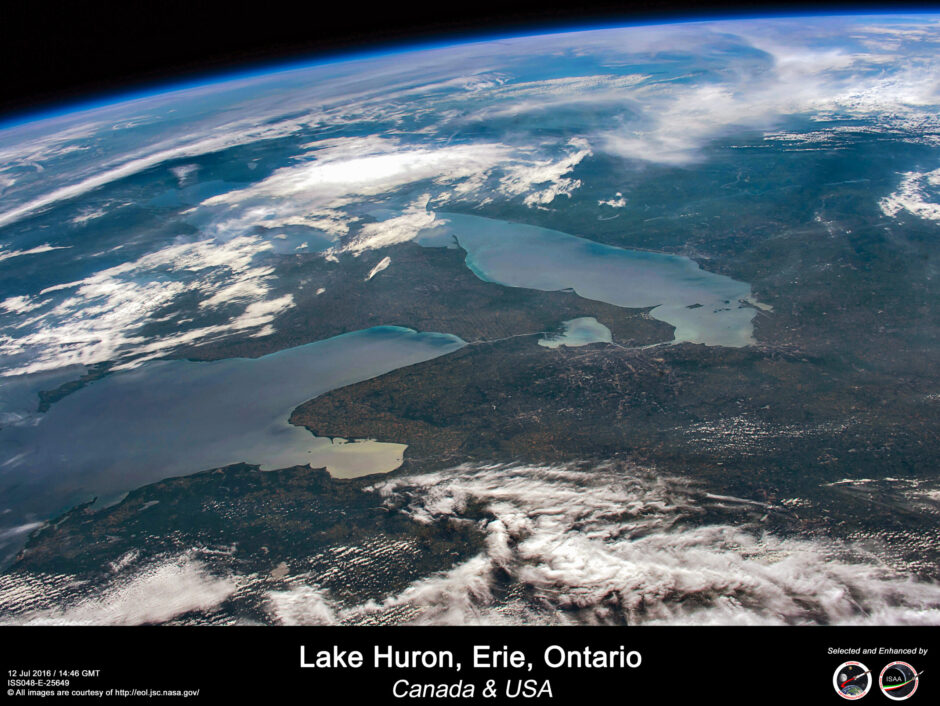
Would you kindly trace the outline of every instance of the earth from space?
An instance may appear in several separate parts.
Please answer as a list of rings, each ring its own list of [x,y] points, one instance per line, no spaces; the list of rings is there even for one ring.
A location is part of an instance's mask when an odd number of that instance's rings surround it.
[[[881,15],[705,21],[495,38],[270,68],[75,106],[0,125],[0,623],[351,624],[940,623],[940,383],[937,296],[940,238],[940,15]]]

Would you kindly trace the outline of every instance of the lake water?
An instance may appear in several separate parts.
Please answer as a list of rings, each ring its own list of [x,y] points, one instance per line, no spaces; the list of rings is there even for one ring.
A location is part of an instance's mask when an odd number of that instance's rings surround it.
[[[674,341],[736,347],[754,344],[752,320],[759,304],[752,299],[750,285],[722,275],[703,270],[695,261],[683,256],[618,248],[545,228],[462,214],[437,213],[444,223],[422,233],[417,241],[424,246],[454,246],[454,238],[467,251],[466,264],[481,279],[505,285],[551,291],[571,288],[583,297],[627,308],[653,308],[649,315],[675,327]]]
[[[0,430],[0,549],[6,533],[95,496],[108,500],[153,481],[238,462],[258,464],[265,470],[304,464],[326,467],[334,476],[346,478],[391,471],[401,464],[405,445],[367,441],[349,443],[314,437],[308,430],[287,423],[294,407],[325,392],[457,350],[466,344],[456,336],[436,333],[420,333],[400,327],[376,327],[273,353],[257,359],[230,359],[208,362],[184,361],[158,361],[107,376],[56,402],[49,411]]]
[[[392,327],[377,327],[290,349],[256,359],[231,359],[211,362],[157,361],[103,377],[55,403],[45,415],[34,412],[35,392],[77,377],[79,370],[57,371],[46,376],[6,380],[0,388],[0,529],[0,565],[8,559],[10,548],[24,541],[27,527],[97,495],[103,504],[152,481],[243,461],[269,469],[305,464],[326,467],[332,475],[346,478],[391,471],[402,463],[404,444],[322,439],[287,423],[291,412],[297,405],[326,392],[455,351],[466,344],[456,336]],[[421,235],[418,242],[426,246],[454,246],[455,240],[467,251],[466,264],[479,278],[504,285],[550,291],[571,288],[583,297],[629,308],[652,308],[650,315],[675,327],[675,340],[737,347],[753,343],[752,319],[756,311],[749,284],[703,270],[687,257],[612,247],[549,229],[466,215],[439,214],[445,222]],[[538,341],[543,347],[572,346],[611,341],[609,329],[591,317],[564,321],[564,332]]]
[[[539,345],[550,348],[557,348],[561,346],[576,347],[599,342],[610,343],[612,339],[610,330],[605,326],[592,317],[582,317],[562,322],[564,330],[557,334],[544,335],[538,342]]]

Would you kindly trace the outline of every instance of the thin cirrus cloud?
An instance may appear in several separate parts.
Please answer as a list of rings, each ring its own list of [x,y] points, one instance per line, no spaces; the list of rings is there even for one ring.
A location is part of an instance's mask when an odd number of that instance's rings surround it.
[[[0,261],[22,256],[38,254],[61,249],[66,249],[70,246],[54,246],[47,243],[25,250],[6,250],[2,244],[0,244]]]
[[[329,69],[318,67],[290,72],[298,86],[278,102],[266,93],[264,77],[252,80],[262,98],[235,104],[246,116],[235,123],[212,124],[180,145],[174,141],[154,145],[143,153],[108,159],[91,175],[0,211],[0,226],[168,160],[202,154],[300,129],[300,125],[352,125],[424,114],[441,116],[441,122],[474,122],[577,103],[623,105],[624,113],[608,128],[583,136],[596,146],[625,157],[670,164],[693,162],[704,144],[732,128],[771,128],[781,117],[829,109],[850,117],[876,117],[908,113],[912,118],[937,102],[936,24],[924,22],[872,27],[865,24],[811,23],[794,35],[791,23],[741,22],[627,28],[520,38],[501,42],[496,49],[507,65],[495,74],[492,42],[404,55],[405,61],[351,62],[333,70],[352,82],[344,94],[334,79],[315,89],[315,77],[328,78]],[[526,80],[510,76],[516,62],[535,54],[550,57],[567,53],[576,56],[594,52],[606,68],[623,68],[627,73],[591,73]],[[7,163],[38,164],[87,147],[81,140],[97,134],[102,126],[90,121],[17,148],[0,149]],[[703,56],[703,76],[675,74],[658,75],[626,70],[635,65],[676,67],[669,51]],[[894,51],[867,50],[864,42],[889,36],[903,45]],[[371,162],[359,165],[381,171],[390,165],[375,154]],[[275,119],[292,111],[304,113],[302,120]],[[379,75],[383,81],[376,86],[362,77]],[[834,38],[846,39],[841,47],[830,46]],[[271,74],[270,83],[285,80],[281,74]],[[421,153],[410,156],[421,163]]]
[[[238,332],[269,332],[277,313],[293,305],[289,297],[272,297],[269,276],[257,265],[222,286],[214,274],[230,272],[230,240],[251,236],[254,227],[309,226],[335,241],[325,255],[360,252],[410,240],[436,220],[432,208],[456,201],[516,200],[529,208],[550,208],[583,186],[575,170],[594,155],[605,153],[639,161],[682,166],[701,160],[715,138],[754,129],[772,139],[835,146],[857,132],[875,129],[900,140],[940,144],[936,22],[899,22],[881,27],[835,20],[812,22],[798,34],[779,23],[737,22],[593,31],[467,45],[405,55],[397,62],[377,59],[252,78],[221,118],[204,107],[192,130],[176,135],[160,133],[151,102],[167,107],[184,94],[167,94],[122,113],[115,105],[106,110],[110,123],[90,115],[56,133],[0,148],[8,160],[0,172],[5,191],[0,206],[0,228],[165,162],[221,152],[235,146],[296,135],[303,137],[289,162],[254,183],[207,199],[183,216],[204,224],[199,254],[211,262],[214,248],[221,258],[212,269],[160,264],[185,276],[163,286],[120,267],[103,270],[77,283],[62,282],[39,293],[18,292],[0,303],[4,315],[16,317],[0,340],[0,356],[33,356],[33,363],[9,368],[21,373],[67,364],[163,354],[175,346]],[[220,310],[226,297],[234,308],[229,322],[198,325],[143,341],[141,325],[186,293],[199,295],[201,312]],[[934,173],[909,172],[880,204],[885,214],[937,219]],[[578,123],[581,134],[551,137],[539,131],[540,114],[568,105],[603,117]],[[155,130],[147,147],[99,154],[102,131]],[[45,253],[62,245],[34,242],[0,250],[0,260]],[[592,60],[575,75],[555,75],[554,58]],[[108,208],[94,203],[71,220],[83,226],[101,217]],[[810,132],[779,128],[790,116],[802,116],[816,125]],[[519,68],[536,55],[548,67],[540,77]],[[475,129],[489,123],[512,127],[480,136]],[[192,178],[192,164],[175,169],[178,180]],[[147,256],[127,266],[153,269]],[[619,197],[601,202],[622,208],[629,201]],[[61,160],[78,167],[56,175]],[[848,116],[855,126],[827,123]],[[49,296],[72,287],[72,297]],[[872,46],[887,38],[898,47]],[[415,193],[395,196],[415,184]],[[139,127],[135,114],[149,115]]]
[[[238,129],[220,130],[218,134],[204,137],[165,148],[158,147],[138,156],[130,157],[115,166],[109,166],[82,180],[59,188],[29,200],[19,205],[0,212],[0,227],[8,225],[57,203],[80,196],[101,187],[171,160],[201,155],[260,140],[280,137],[298,130],[298,124],[288,121],[282,124]]]
[[[895,128],[901,120],[904,127],[917,133],[935,134],[940,126],[931,107],[940,101],[934,76],[936,68],[911,68],[886,76],[842,75],[842,70],[855,66],[859,58],[836,53],[827,53],[819,62],[790,60],[784,53],[775,56],[774,68],[755,80],[750,77],[740,80],[693,86],[662,85],[645,87],[639,101],[645,108],[643,115],[614,130],[605,131],[593,139],[600,148],[612,154],[644,161],[678,165],[686,164],[702,159],[702,148],[718,137],[737,134],[741,129],[759,131],[775,129],[790,116],[825,116],[831,119],[856,118],[873,120],[883,127]]]
[[[274,227],[298,223],[321,228],[334,237],[343,237],[356,219],[338,210],[370,195],[386,193],[419,180],[436,184],[435,198],[447,198],[447,187],[456,186],[453,193],[463,195],[484,185],[480,177],[500,168],[504,176],[498,187],[507,196],[521,195],[542,205],[577,188],[578,182],[565,177],[590,150],[577,140],[556,160],[515,153],[509,146],[497,144],[443,146],[439,148],[408,148],[388,139],[366,138],[328,141],[313,152],[314,159],[279,170],[255,185],[208,199],[196,209],[216,216],[206,239],[191,243],[172,244],[130,262],[103,270],[78,281],[58,284],[34,295],[18,295],[0,303],[3,309],[18,316],[12,328],[0,338],[0,356],[8,360],[6,374],[31,373],[68,365],[113,360],[135,365],[185,344],[202,342],[236,332],[270,333],[274,318],[294,303],[289,294],[268,300],[274,270],[262,264],[248,265],[255,258],[262,259],[272,247],[257,236],[243,235],[256,225]],[[345,244],[335,249],[355,254],[412,239],[436,219],[427,207],[430,196],[425,195],[397,216],[365,225]],[[200,311],[226,306],[245,308],[225,323],[181,326],[172,334],[142,336],[142,326],[186,294],[201,296]],[[209,144],[205,141],[172,150],[175,156],[234,143],[247,137],[223,137]],[[56,200],[51,195],[19,209],[39,208]],[[8,251],[7,257],[55,249],[47,245],[27,251]],[[167,157],[164,152],[145,159],[149,165]],[[128,173],[142,166],[126,164],[120,170]],[[171,282],[160,279],[163,272],[174,273]],[[267,137],[289,128],[259,132]],[[100,176],[96,184],[113,177],[113,173]],[[74,193],[92,185],[75,185]]]

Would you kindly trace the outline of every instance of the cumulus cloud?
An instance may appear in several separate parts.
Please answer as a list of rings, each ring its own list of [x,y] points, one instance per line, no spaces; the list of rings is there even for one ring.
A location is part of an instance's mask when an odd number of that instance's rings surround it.
[[[935,24],[886,21],[883,26],[840,20],[781,22],[732,22],[602,30],[472,44],[410,54],[398,61],[378,60],[285,72],[271,76],[296,88],[287,94],[267,91],[264,77],[201,88],[202,94],[222,94],[250,84],[257,88],[254,101],[231,104],[237,121],[214,118],[196,122],[191,131],[154,141],[144,149],[98,157],[102,131],[160,123],[158,106],[192,97],[172,93],[140,104],[140,116],[111,109],[87,115],[76,124],[0,146],[1,183],[20,190],[19,170],[39,169],[75,151],[88,150],[96,155],[64,184],[57,175],[45,180],[57,188],[23,191],[22,199],[0,207],[0,226],[62,201],[166,161],[201,155],[254,141],[282,137],[314,125],[328,127],[382,125],[379,135],[331,138],[303,145],[319,154],[301,156],[300,163],[274,174],[255,195],[309,198],[312,191],[328,202],[337,189],[365,195],[423,178],[470,179],[506,157],[506,145],[466,144],[388,148],[391,135],[408,133],[389,126],[418,122],[414,134],[446,134],[453,127],[566,106],[610,106],[610,125],[583,135],[597,149],[648,161],[679,164],[695,160],[706,142],[737,127],[768,128],[784,116],[818,113],[880,121],[904,119],[910,127],[934,118],[938,98]],[[549,64],[555,56],[592,56],[601,69],[580,76],[554,75],[525,80],[516,74],[516,59],[543,55]],[[701,76],[688,73],[695,65],[663,54],[666,49],[704,61]],[[563,190],[526,194],[530,205],[542,205]],[[661,65],[656,74],[637,73],[636,66]],[[894,43],[888,52],[871,46],[887,39]],[[182,183],[189,176],[188,165],[175,168]],[[526,168],[542,168],[543,154]],[[516,181],[510,173],[503,184],[511,188]],[[240,189],[231,198],[250,196]],[[310,211],[308,203],[294,217]]]
[[[854,131],[876,130],[893,138],[939,144],[936,24],[887,22],[883,26],[822,19],[805,27],[785,22],[732,22],[604,30],[489,42],[409,54],[399,62],[385,59],[298,70],[154,98],[77,117],[0,135],[0,227],[168,161],[187,160],[171,167],[181,186],[199,175],[190,158],[253,142],[296,136],[296,149],[284,166],[246,186],[208,198],[188,213],[214,248],[198,248],[210,267],[140,261],[92,275],[79,282],[57,284],[37,294],[20,292],[0,303],[5,332],[0,335],[0,355],[18,360],[9,370],[27,372],[68,364],[159,355],[178,345],[206,340],[234,331],[262,335],[292,300],[271,294],[273,274],[256,265],[245,271],[211,259],[262,227],[307,226],[334,240],[326,258],[404,243],[437,221],[432,207],[460,201],[481,205],[500,198],[543,209],[583,187],[574,170],[600,152],[679,166],[702,158],[703,148],[716,138],[748,128],[767,132],[790,115],[823,122],[851,117],[852,125],[821,125],[809,132],[777,132],[767,139],[815,141],[826,146]],[[896,192],[880,201],[884,212],[937,220],[936,173],[908,172]],[[188,295],[200,301],[197,314],[227,316],[227,323],[187,323],[172,334],[144,340],[143,323],[170,316],[165,309]],[[545,116],[564,105],[578,108],[569,128],[581,134],[550,138]],[[183,105],[199,116],[179,131],[159,129],[169,107]],[[87,204],[71,221],[79,226],[105,213],[109,204]],[[60,245],[0,249],[0,260],[45,252]],[[515,61],[545,56],[546,74],[534,78]],[[558,75],[574,66],[564,58],[593,58],[583,75]],[[598,200],[600,206],[623,208],[630,195]],[[900,43],[896,53],[864,44],[884,40]],[[152,275],[161,269],[174,275],[166,282]],[[641,72],[654,61],[661,71]],[[251,101],[238,91],[250,86]]]
[[[43,304],[38,303],[31,297],[24,295],[9,297],[0,302],[0,310],[15,314],[22,314],[41,307]]]
[[[412,240],[423,230],[433,226],[437,220],[433,212],[427,210],[430,195],[424,195],[409,206],[401,215],[381,221],[364,225],[353,239],[340,248],[340,250],[358,255],[367,250],[376,249]],[[374,273],[369,273],[370,280]]]
[[[904,173],[898,189],[890,195],[880,200],[879,205],[883,213],[890,217],[896,217],[902,210],[921,218],[940,222],[940,168],[928,173],[912,172]]]
[[[7,375],[30,373],[77,364],[85,365],[108,360],[120,361],[118,367],[126,367],[165,354],[177,346],[210,340],[236,332],[262,333],[277,315],[294,304],[290,294],[269,298],[273,269],[257,260],[273,248],[257,236],[240,236],[223,243],[212,239],[172,244],[134,260],[94,273],[84,279],[47,288],[34,297],[20,297],[4,300],[2,308],[16,315],[16,321],[0,337],[0,357],[7,359]],[[201,300],[199,309],[208,312],[226,306],[227,317],[223,322],[205,323],[180,321],[167,333],[144,335],[142,328],[157,321],[159,314],[185,294]]]
[[[568,196],[581,185],[580,181],[565,177],[585,158],[592,154],[587,141],[582,138],[573,138],[567,143],[573,149],[563,158],[556,160],[537,160],[532,163],[519,163],[508,166],[505,174],[500,181],[500,191],[511,197],[525,194],[524,203],[528,206],[547,205],[560,195]]]
[[[337,138],[319,142],[294,165],[282,168],[258,183],[209,198],[199,206],[214,215],[210,229],[225,238],[256,226],[271,228],[292,225],[302,225],[317,229],[336,240],[345,237],[360,217],[350,215],[344,209],[354,204],[367,204],[374,195],[384,195],[416,182],[427,181],[442,185],[473,181],[510,157],[510,148],[494,143],[433,146],[403,145],[392,139],[369,136],[360,138]],[[346,249],[354,253],[411,239],[417,231],[433,221],[433,215],[423,211],[429,197],[423,197],[423,201],[405,210],[403,214],[380,223],[366,224]]]
[[[302,586],[291,590],[283,591],[271,591],[267,597],[273,612],[278,616],[280,624],[287,625],[311,625],[332,624],[336,622],[336,615],[327,595],[316,588],[308,586]]]
[[[485,537],[485,551],[447,571],[419,579],[399,593],[359,605],[347,606],[309,585],[272,595],[268,605],[275,622],[304,622],[366,622],[388,614],[397,622],[430,623],[715,623],[793,624],[814,623],[940,624],[940,586],[896,575],[869,553],[847,545],[816,540],[779,538],[745,525],[705,524],[694,521],[709,507],[754,507],[756,501],[704,494],[688,484],[636,469],[626,473],[622,467],[461,466],[438,473],[390,479],[371,489],[419,523],[476,522]],[[469,507],[483,508],[486,519],[469,519]],[[507,579],[515,588],[505,600]]]
[[[307,155],[307,159],[296,165],[282,168],[257,184],[210,198],[203,202],[204,206],[231,204],[239,206],[258,200],[280,206],[287,205],[277,202],[283,199],[299,200],[300,207],[322,206],[349,196],[378,194],[421,180],[453,181],[471,176],[498,163],[509,155],[509,147],[491,143],[430,147],[401,145],[397,141],[374,137],[338,139]],[[277,218],[283,217],[285,211],[278,211]]]
[[[560,146],[551,145],[520,148],[498,143],[416,146],[372,135],[360,138],[335,138],[307,145],[312,148],[298,164],[280,169],[259,183],[212,197],[201,203],[202,208],[216,210],[211,228],[218,234],[238,233],[255,226],[271,228],[288,225],[308,225],[342,241],[359,218],[344,215],[351,206],[368,204],[373,196],[386,196],[413,183],[424,182],[433,189],[408,204],[400,215],[363,225],[354,234],[327,254],[341,251],[356,254],[410,240],[434,223],[435,215],[427,209],[430,203],[437,205],[456,199],[473,199],[481,203],[496,195],[508,198],[521,198],[527,207],[545,206],[559,196],[570,196],[582,183],[567,176],[592,151],[585,139],[573,138]]]
[[[626,200],[621,192],[616,192],[613,198],[602,200],[598,200],[598,205],[600,206],[605,205],[614,208],[622,208],[626,206]]]
[[[0,606],[7,624],[130,624],[166,622],[192,611],[219,611],[223,602],[247,599],[253,607],[260,600],[271,622],[287,625],[365,624],[930,624],[940,624],[940,586],[890,570],[878,557],[860,546],[831,540],[779,537],[760,530],[760,515],[782,510],[763,501],[708,493],[691,483],[622,464],[547,466],[505,465],[461,466],[434,473],[386,479],[370,487],[390,512],[400,512],[422,525],[474,524],[484,537],[480,553],[440,571],[416,579],[402,589],[360,603],[341,598],[317,583],[318,574],[308,573],[263,575],[225,576],[208,571],[209,553],[189,553],[146,565],[135,550],[115,559],[99,583],[82,583],[73,576],[28,573],[0,576]],[[408,539],[334,546],[327,550],[329,573],[342,573],[343,562],[366,568],[374,560],[385,564],[416,549]],[[705,516],[735,518],[736,522],[705,522]]]

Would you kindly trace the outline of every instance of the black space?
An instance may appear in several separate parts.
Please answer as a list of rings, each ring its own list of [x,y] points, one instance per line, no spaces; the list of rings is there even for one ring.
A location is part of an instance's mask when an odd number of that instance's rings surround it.
[[[170,81],[191,79],[240,67],[381,47],[486,34],[522,32],[603,23],[656,21],[721,15],[792,14],[833,10],[839,12],[884,8],[886,3],[866,2],[813,4],[808,2],[763,4],[731,0],[696,2],[688,0],[565,0],[473,0],[457,3],[345,1],[230,0],[226,2],[202,0],[10,0],[0,10],[0,64],[3,68],[0,114],[9,115],[51,108],[65,101],[81,100]]]

